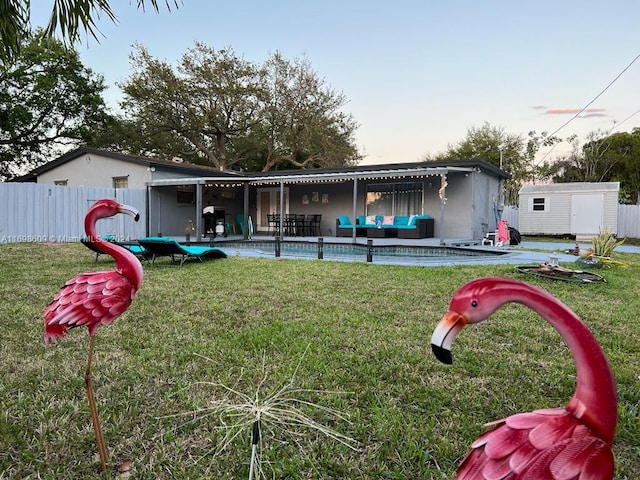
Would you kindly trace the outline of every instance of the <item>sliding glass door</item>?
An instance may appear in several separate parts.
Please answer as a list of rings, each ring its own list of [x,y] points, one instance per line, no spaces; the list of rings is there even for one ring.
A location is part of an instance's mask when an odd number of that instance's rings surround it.
[[[257,215],[256,230],[262,232],[267,232],[269,227],[267,214],[280,214],[280,187],[275,188],[263,188],[257,189]],[[288,188],[284,188],[284,205],[283,209],[285,214],[289,212]]]

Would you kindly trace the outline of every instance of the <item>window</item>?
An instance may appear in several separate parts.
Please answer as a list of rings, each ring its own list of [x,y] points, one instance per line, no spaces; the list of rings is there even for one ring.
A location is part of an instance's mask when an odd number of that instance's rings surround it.
[[[406,182],[404,183],[374,184],[367,186],[367,204],[366,215],[410,215],[422,213],[423,195],[423,183],[419,182]]]
[[[120,188],[128,188],[128,176],[123,176],[119,177],[112,177],[112,180],[113,188],[117,189]]]
[[[66,180],[56,180],[54,181],[54,185],[61,186],[68,186],[68,179],[64,179]]]
[[[531,207],[530,211],[547,211],[548,199],[544,197],[534,197],[531,201]]]

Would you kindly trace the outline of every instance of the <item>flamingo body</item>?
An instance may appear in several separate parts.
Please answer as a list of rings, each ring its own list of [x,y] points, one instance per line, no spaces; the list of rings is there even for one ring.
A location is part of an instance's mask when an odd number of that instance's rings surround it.
[[[99,326],[108,324],[125,312],[134,298],[142,282],[143,272],[140,262],[131,252],[111,242],[104,241],[97,235],[95,225],[97,220],[125,212],[138,220],[138,214],[135,209],[109,199],[104,199],[97,202],[89,209],[85,217],[85,232],[95,247],[114,258],[116,262],[116,270],[83,273],[69,280],[55,296],[43,313],[45,326],[44,343],[48,344],[56,341],[67,333],[69,328],[86,325],[90,336],[94,336]]]
[[[617,401],[615,385],[612,373],[602,350],[584,323],[567,307],[543,290],[521,281],[497,278],[485,278],[469,282],[454,295],[449,309],[434,331],[431,345],[437,357],[445,363],[451,363],[450,348],[455,337],[465,325],[482,322],[502,305],[509,302],[522,303],[537,312],[559,332],[570,349],[576,364],[577,382],[575,395],[564,408],[540,410],[515,415],[486,425],[492,427],[475,441],[470,452],[465,456],[457,470],[456,480],[612,480],[614,472],[614,460],[611,448],[615,431],[617,412]]]
[[[49,344],[66,334],[69,328],[87,325],[90,337],[95,334],[99,326],[108,324],[124,313],[135,297],[136,289],[132,283],[127,278],[117,271],[101,271],[82,274],[66,282],[65,286],[56,295],[44,312],[45,328],[44,343]]]

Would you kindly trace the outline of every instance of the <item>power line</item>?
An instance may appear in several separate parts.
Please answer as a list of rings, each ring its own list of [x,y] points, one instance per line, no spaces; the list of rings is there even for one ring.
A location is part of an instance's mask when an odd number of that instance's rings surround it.
[[[639,113],[640,113],[640,109],[639,109],[633,113],[620,122],[615,123],[608,133],[610,133],[615,129],[619,127],[619,126],[627,121]]]
[[[640,58],[640,53],[607,85],[602,91],[601,91],[588,103],[579,111],[567,121],[548,136],[549,139],[554,136],[561,130],[574,120],[581,114],[603,94]],[[540,163],[546,159],[556,147],[557,143],[552,146],[552,147],[543,157],[538,163]],[[632,116],[636,114],[634,113]]]

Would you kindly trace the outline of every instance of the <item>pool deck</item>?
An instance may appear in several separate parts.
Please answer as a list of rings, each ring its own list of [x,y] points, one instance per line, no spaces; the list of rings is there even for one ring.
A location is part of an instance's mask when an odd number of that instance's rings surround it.
[[[480,264],[512,264],[517,265],[538,264],[549,262],[551,257],[555,257],[559,263],[574,263],[578,257],[568,252],[574,249],[575,245],[574,241],[560,242],[528,241],[514,246],[508,245],[500,247],[479,245],[479,241],[459,239],[444,239],[443,243],[440,238],[418,239],[377,238],[372,240],[372,246],[409,246],[432,247],[449,247],[462,250],[467,249],[477,252],[487,252],[486,256],[479,255],[464,257],[431,257],[427,258],[403,257],[392,259],[384,259],[373,257],[373,264],[434,266]],[[246,249],[234,248],[232,242],[243,240],[241,236],[231,236],[227,237],[215,237],[211,243],[207,238],[207,244],[213,243],[217,247],[223,249],[228,255],[251,256],[266,256]],[[353,244],[353,239],[348,237],[322,237],[325,244]],[[294,242],[317,243],[318,237],[285,237],[282,242]],[[622,252],[640,253],[640,247],[621,245],[615,250]],[[274,236],[260,235],[255,235],[252,240],[256,242],[269,242],[274,240]],[[355,243],[359,245],[367,245],[367,238],[357,237]],[[590,248],[590,243],[579,242],[580,249]],[[336,260],[338,259],[325,254],[326,259]],[[181,242],[187,241],[183,238],[175,239]],[[345,258],[346,261],[354,261],[354,259]]]

